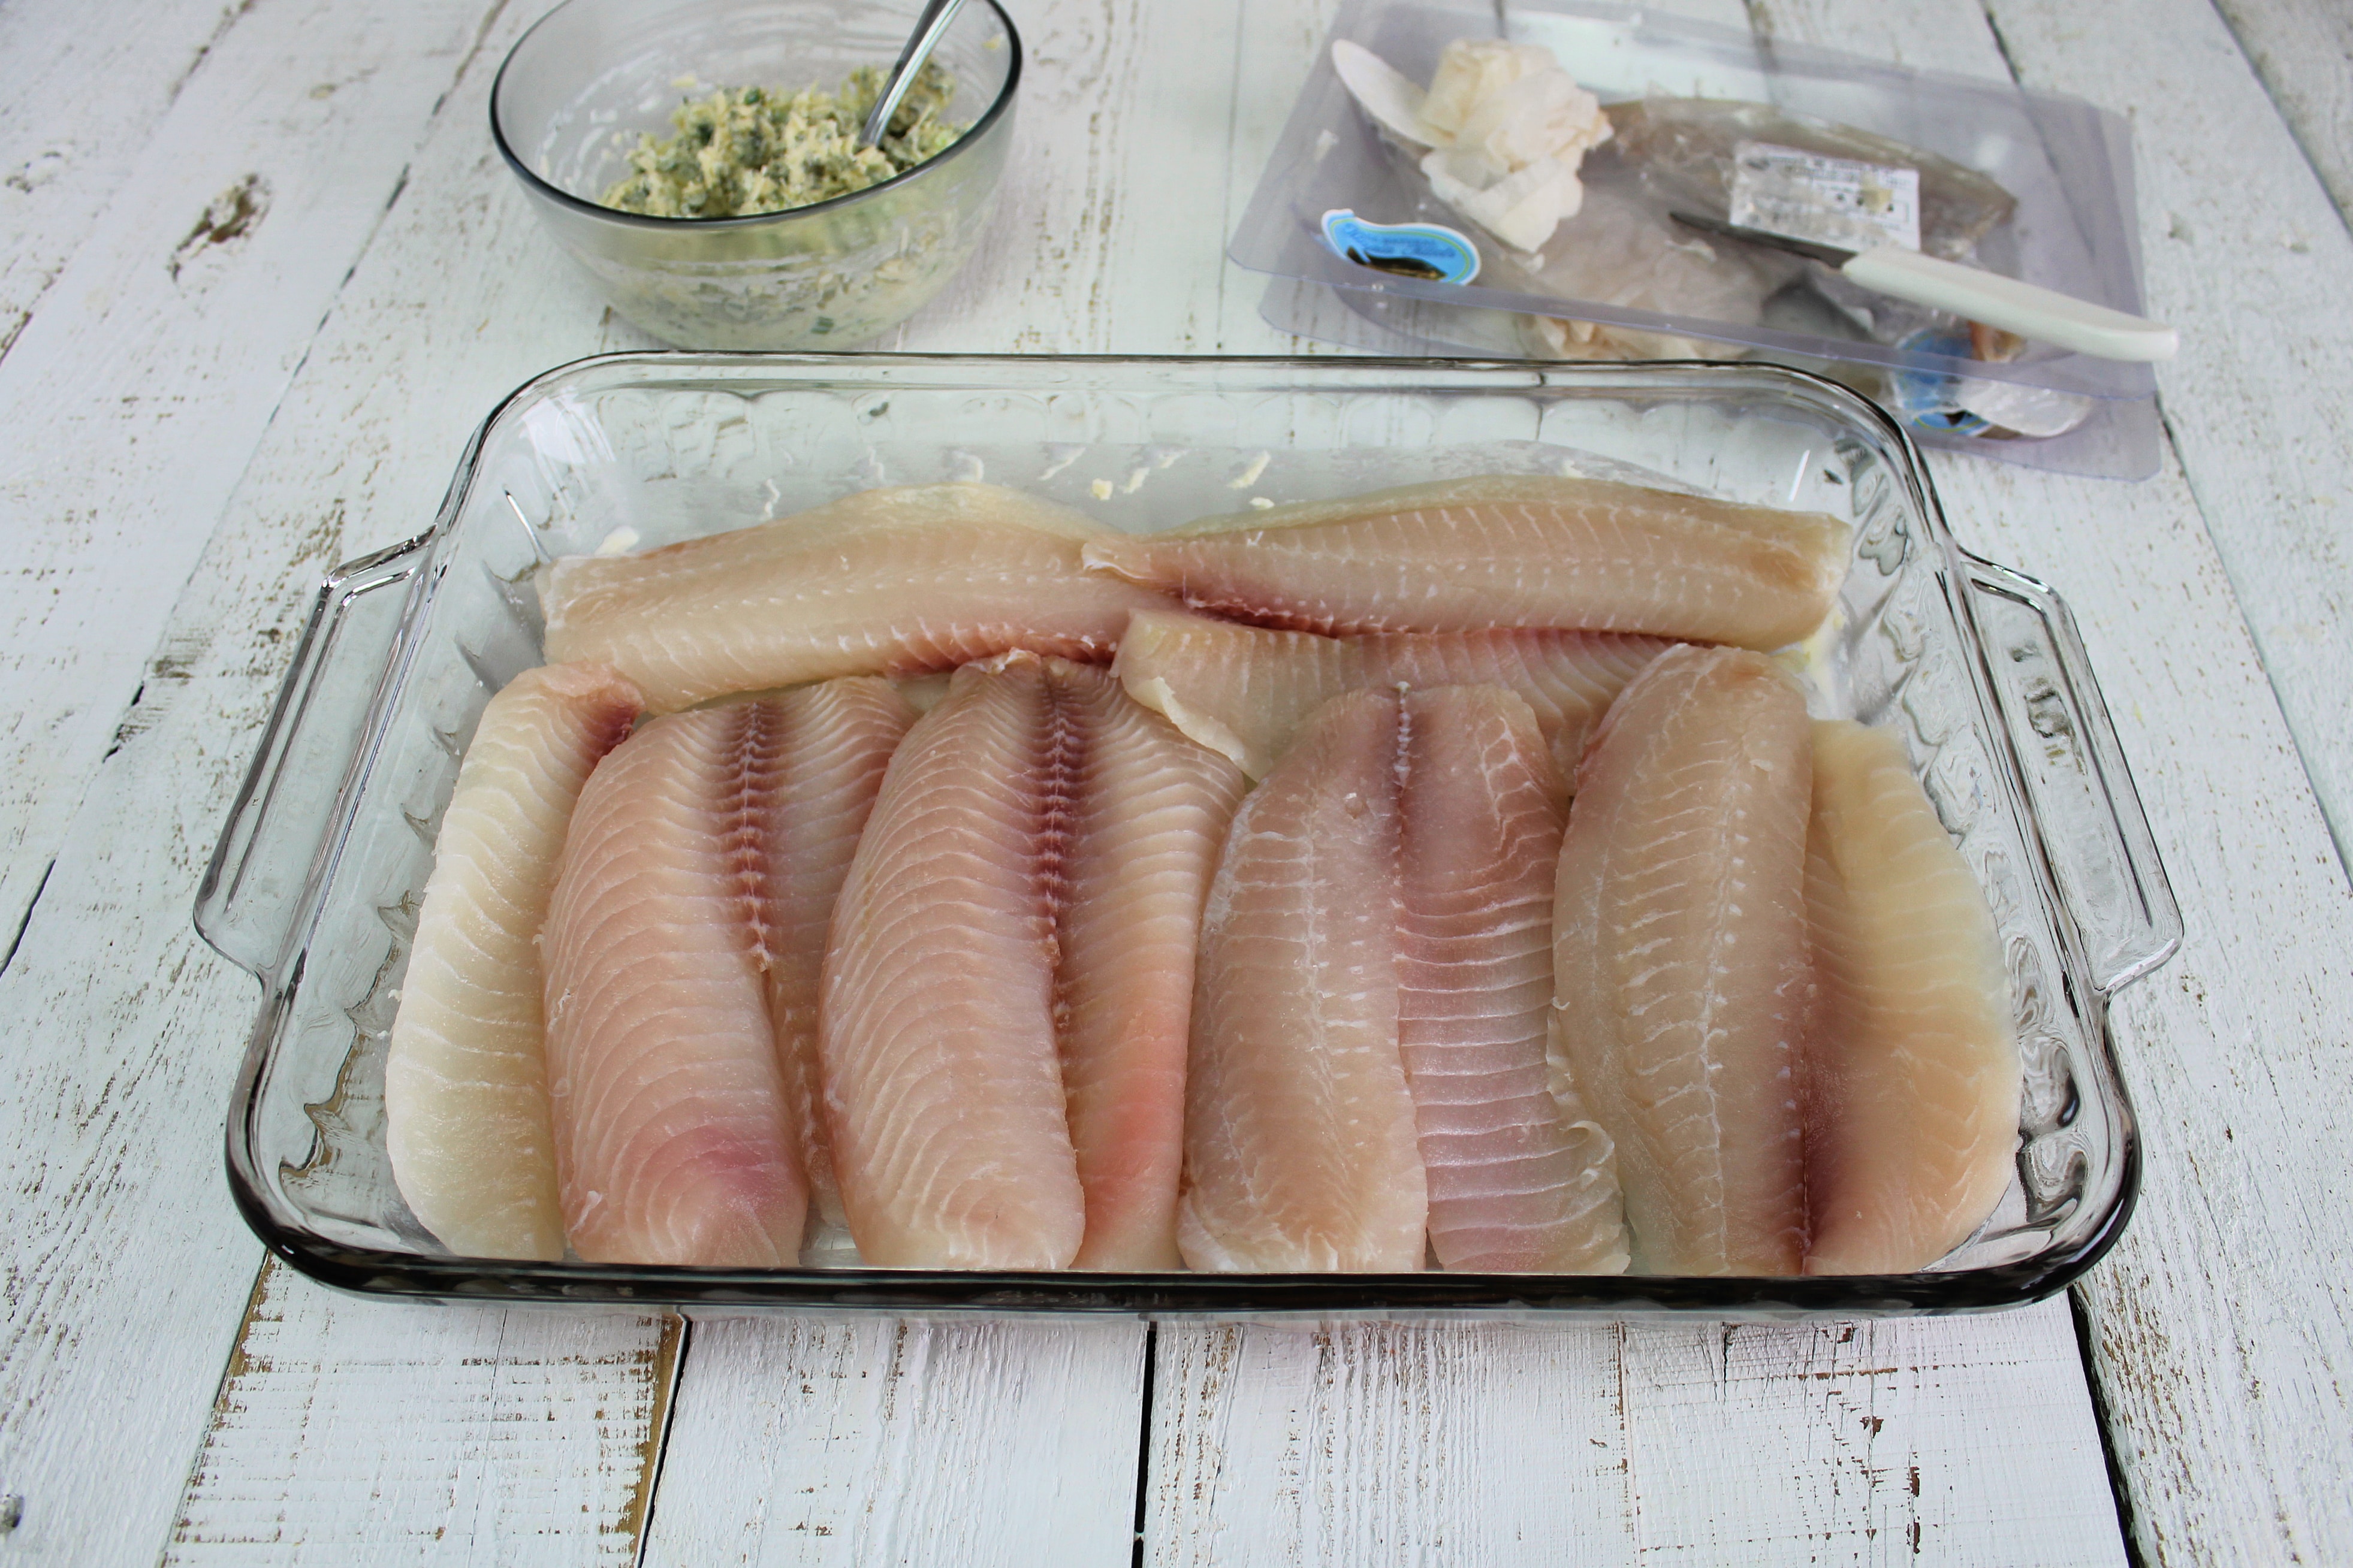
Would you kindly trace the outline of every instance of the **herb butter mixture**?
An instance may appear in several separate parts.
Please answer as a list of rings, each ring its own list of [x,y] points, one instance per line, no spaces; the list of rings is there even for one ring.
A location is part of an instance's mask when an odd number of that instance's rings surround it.
[[[878,146],[860,148],[856,134],[882,89],[885,73],[871,66],[855,68],[838,91],[724,89],[681,105],[671,117],[680,133],[659,143],[646,135],[628,156],[632,173],[605,192],[602,205],[627,212],[667,217],[717,218],[785,211],[850,194],[890,179],[945,150],[966,130],[940,119],[955,90],[954,78],[935,62],[925,66],[900,104]]]

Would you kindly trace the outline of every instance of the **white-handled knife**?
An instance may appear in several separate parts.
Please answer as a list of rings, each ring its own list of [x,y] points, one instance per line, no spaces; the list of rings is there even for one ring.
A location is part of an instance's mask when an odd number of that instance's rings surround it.
[[[2171,327],[1995,273],[1956,264],[1896,246],[1879,246],[1861,253],[1676,210],[1673,220],[1703,231],[1781,249],[1828,264],[1865,288],[2076,352],[2108,360],[2147,363],[2171,359],[2179,349],[2178,332]]]

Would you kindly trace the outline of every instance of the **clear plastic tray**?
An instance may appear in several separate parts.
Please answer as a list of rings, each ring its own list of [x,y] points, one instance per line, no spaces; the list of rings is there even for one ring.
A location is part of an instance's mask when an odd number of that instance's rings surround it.
[[[2174,950],[2179,921],[2114,734],[2065,607],[2045,586],[1957,547],[1905,436],[1869,404],[1829,382],[1767,365],[1537,367],[1442,362],[646,354],[583,361],[527,384],[491,415],[463,456],[438,522],[411,542],[340,568],[326,582],[203,884],[195,921],[207,942],[260,979],[263,998],[227,1116],[227,1170],[236,1202],[272,1251],[329,1285],[388,1295],[879,1310],[1348,1316],[1697,1313],[1746,1317],[1957,1310],[2016,1304],[2056,1291],[2112,1244],[2131,1208],[2140,1156],[2106,1028],[2107,998]],[[2028,1079],[2017,1181],[1983,1232],[1931,1272],[1894,1278],[1740,1279],[1451,1275],[1292,1276],[993,1274],[860,1268],[757,1271],[480,1260],[449,1256],[406,1211],[384,1154],[383,1055],[438,822],[465,746],[490,693],[542,657],[533,567],[543,553],[591,551],[624,528],[648,546],[750,522],[871,485],[982,478],[1034,490],[1132,530],[1159,529],[1204,513],[1489,469],[1567,469],[1838,513],[1856,529],[1838,630],[1810,672],[1814,710],[1897,729],[1993,905],[2008,954]]]
[[[1897,378],[1974,377],[2080,395],[2096,401],[2083,426],[2041,441],[1914,435],[1937,445],[2063,470],[2137,479],[2155,471],[2159,454],[2151,367],[2100,360],[2037,343],[2006,363],[1910,350],[1845,333],[1829,305],[1769,310],[1763,323],[1741,324],[1517,291],[1482,281],[1456,285],[1380,273],[1338,258],[1320,237],[1323,214],[1342,207],[1375,222],[1439,221],[1495,247],[1430,196],[1425,181],[1384,144],[1332,68],[1330,40],[1361,43],[1417,81],[1428,81],[1444,44],[1460,37],[1498,37],[1544,45],[1605,104],[1656,94],[1742,100],[1874,132],[1989,174],[2017,199],[2015,214],[1978,242],[1974,264],[2137,315],[2144,310],[2129,131],[2124,121],[2079,100],[1871,61],[1628,6],[1566,0],[1349,0],[1337,16],[1229,248],[1235,263],[1275,277],[1266,312],[1278,327],[1366,348],[1414,342],[1449,353],[1527,354],[1523,315],[1547,315],[1726,343],[1857,382],[1888,403]],[[1345,310],[1308,311],[1286,279],[1325,292]],[[1349,330],[1346,310],[1396,339]],[[1810,297],[1794,289],[1777,300],[1802,302]]]

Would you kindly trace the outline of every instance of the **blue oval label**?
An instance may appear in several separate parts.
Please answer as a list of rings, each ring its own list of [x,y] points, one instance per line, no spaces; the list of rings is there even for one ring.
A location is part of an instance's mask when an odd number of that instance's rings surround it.
[[[1378,224],[1360,219],[1350,209],[1336,209],[1324,214],[1321,226],[1325,241],[1336,254],[1356,264],[1394,275],[1426,280],[1465,284],[1476,277],[1481,263],[1476,248],[1464,235],[1446,226],[1431,223]]]

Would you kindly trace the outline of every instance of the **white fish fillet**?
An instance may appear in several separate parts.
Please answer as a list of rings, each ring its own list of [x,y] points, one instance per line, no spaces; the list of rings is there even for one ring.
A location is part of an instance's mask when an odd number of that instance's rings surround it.
[[[1182,1165],[1186,1077],[1198,933],[1210,877],[1246,782],[1238,767],[1128,698],[1107,673],[1048,663],[1058,700],[1070,710],[1078,742],[1072,801],[1075,834],[1062,856],[1067,885],[1058,915],[1063,1005],[1062,1060],[1070,1123],[1088,1211],[1085,1238],[1073,1264],[1082,1268],[1136,1270],[1178,1268],[1176,1212]]]
[[[1113,668],[1135,700],[1166,715],[1190,737],[1231,757],[1254,779],[1264,778],[1305,719],[1326,701],[1356,689],[1493,683],[1527,700],[1564,775],[1572,773],[1592,730],[1620,689],[1668,644],[1649,637],[1548,629],[1505,629],[1449,634],[1392,634],[1335,638],[1307,632],[1263,628],[1177,612],[1141,611],[1133,616]]]
[[[1203,915],[1187,1099],[1185,1185],[1177,1229],[1184,1260],[1197,1270],[1280,1272],[1418,1270],[1424,1260],[1429,1200],[1410,1093],[1398,1047],[1398,824],[1399,700],[1394,693],[1357,692],[1328,706],[1236,815]]]
[[[1208,868],[1240,783],[1238,771],[1128,701],[1106,672],[1018,652],[959,670],[947,698],[912,730],[893,761],[838,907],[824,978],[823,1048],[831,1122],[850,1225],[863,1257],[882,1266],[1010,1268],[1165,1267],[1171,1258],[1193,944]]]
[[[582,786],[599,759],[628,734],[640,706],[635,687],[599,666],[552,666],[524,671],[490,700],[470,744],[441,825],[385,1066],[387,1150],[404,1200],[427,1228],[459,1256],[559,1259],[565,1246],[547,1092],[539,940],[567,826]]]
[[[1627,1258],[1615,1173],[1590,1162],[1598,1143],[1566,1126],[1548,1085],[1547,1032],[1553,992],[1552,924],[1555,873],[1566,816],[1566,795],[1527,702],[1493,685],[1418,690],[1405,700],[1406,762],[1401,804],[1401,910],[1398,964],[1399,1047],[1410,1086],[1428,1184],[1430,1248],[1449,1270],[1594,1273],[1623,1271]]]
[[[1796,1070],[1810,985],[1802,882],[1810,789],[1809,719],[1797,684],[1771,660],[1738,649],[1680,647],[1664,654],[1620,694],[1587,756],[1560,855],[1555,917],[1556,1036],[1577,1092],[1614,1143],[1636,1273],[1686,1275],[1774,1275],[1798,1272],[1805,1237],[1804,1170]]]
[[[1082,547],[1108,534],[1080,513],[1008,489],[978,484],[944,484],[866,490],[786,519],[624,557],[565,556],[543,570],[542,591],[550,658],[605,660],[637,680],[656,711],[672,711],[724,693],[767,689],[845,675],[919,676],[1015,647],[1107,662],[1132,610],[1166,603],[1150,592],[1081,569]]]
[[[1180,597],[1187,605],[1269,626],[1333,634],[1465,631],[1510,626],[1638,633],[1773,649],[1807,637],[1824,621],[1845,575],[1849,527],[1829,514],[1792,512],[1592,479],[1494,475],[1205,520],[1166,534],[1098,539],[1083,547],[1086,566]]]
[[[1808,1184],[1812,1231],[1805,1268],[1814,1274],[1893,1274],[1923,1268],[1964,1241],[1993,1209],[2013,1177],[2022,1082],[2007,977],[1993,917],[1979,888],[1921,789],[1898,738],[1844,721],[1815,723],[1813,806],[1806,885],[1819,996],[1807,1067]]]
[[[771,703],[748,702],[671,716],[647,725],[607,757],[585,787],[566,840],[544,938],[550,1089],[566,1230],[575,1250],[590,1261],[789,1268],[797,1260],[807,1196],[771,1025],[761,961],[764,950],[765,811],[781,765],[783,731]]]
[[[812,1225],[846,1225],[824,1114],[818,1038],[820,975],[834,907],[892,756],[917,713],[883,679],[853,677],[800,688],[765,700],[777,727],[776,766],[759,805],[767,877],[761,925],[769,1014],[798,1150],[810,1194]]]

